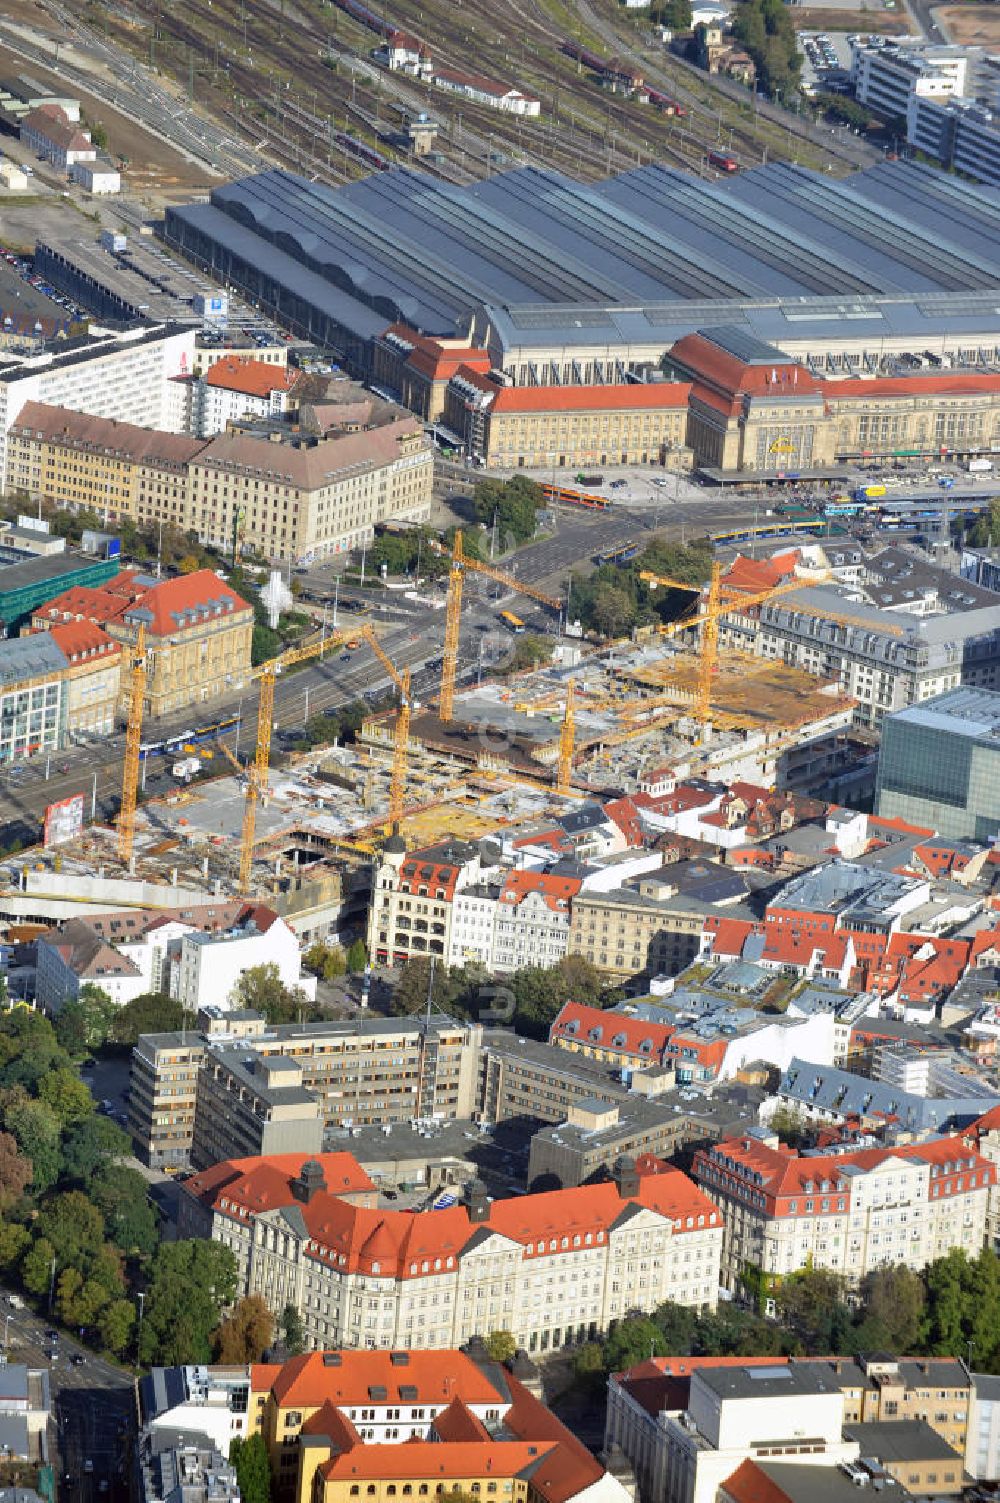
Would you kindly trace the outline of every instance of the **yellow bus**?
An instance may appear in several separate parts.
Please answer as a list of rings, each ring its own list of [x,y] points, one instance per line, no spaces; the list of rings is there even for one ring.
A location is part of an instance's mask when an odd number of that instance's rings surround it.
[[[524,622],[509,610],[505,610],[499,613],[500,618],[516,635],[525,632],[525,626]]]

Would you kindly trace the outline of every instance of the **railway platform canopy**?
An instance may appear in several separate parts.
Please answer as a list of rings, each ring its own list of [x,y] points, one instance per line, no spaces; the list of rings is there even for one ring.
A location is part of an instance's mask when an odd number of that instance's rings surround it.
[[[899,348],[943,350],[948,340],[966,342],[1000,365],[1000,207],[995,192],[920,165],[888,162],[839,180],[791,164],[774,163],[713,182],[656,163],[595,183],[581,183],[557,172],[523,166],[462,187],[409,168],[384,171],[337,189],[275,169],[213,189],[210,203],[168,207],[165,238],[225,285],[235,285],[304,335],[346,351],[365,369],[375,332],[397,321],[438,339],[473,332],[518,384],[589,381],[585,365],[603,361],[612,380],[658,359],[683,333],[715,323],[746,322],[747,332],[803,360],[877,360]]]

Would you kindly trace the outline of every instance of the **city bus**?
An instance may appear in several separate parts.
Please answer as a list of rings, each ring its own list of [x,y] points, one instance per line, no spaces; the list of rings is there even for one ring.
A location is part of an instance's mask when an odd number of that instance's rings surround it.
[[[525,625],[523,621],[512,612],[508,610],[504,610],[499,613],[499,618],[510,629],[516,634],[522,634],[525,630]]]

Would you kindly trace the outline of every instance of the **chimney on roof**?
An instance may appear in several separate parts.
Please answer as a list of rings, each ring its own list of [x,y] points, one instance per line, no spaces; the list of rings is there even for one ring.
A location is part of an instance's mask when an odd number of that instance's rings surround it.
[[[310,1159],[303,1163],[298,1177],[292,1181],[290,1188],[295,1201],[305,1204],[309,1204],[314,1195],[319,1192],[327,1189],[321,1164],[316,1159]]]
[[[481,1180],[475,1179],[470,1182],[466,1194],[466,1203],[470,1222],[477,1223],[483,1223],[489,1219],[490,1209],[490,1200],[485,1186]]]
[[[623,1156],[616,1162],[614,1170],[614,1181],[621,1199],[631,1199],[638,1196],[640,1187],[640,1177],[635,1159],[629,1156]]]

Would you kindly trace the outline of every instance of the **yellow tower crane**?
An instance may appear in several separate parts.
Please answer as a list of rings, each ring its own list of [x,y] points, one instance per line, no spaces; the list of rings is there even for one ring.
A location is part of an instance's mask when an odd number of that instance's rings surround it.
[[[388,821],[390,829],[400,821],[404,811],[411,704],[410,669],[398,670],[379,642],[371,625],[366,625],[358,635],[367,642],[396,685],[399,695],[399,700],[394,735],[394,753],[390,784]]]
[[[285,668],[317,656],[348,641],[366,642],[394,680],[400,693],[400,708],[397,718],[393,767],[390,789],[390,820],[401,816],[405,786],[410,707],[410,670],[399,672],[380,644],[372,627],[367,624],[360,628],[342,629],[310,644],[290,649],[261,666],[253,675],[260,680],[256,749],[253,761],[248,766],[240,855],[239,890],[244,893],[249,890],[253,861],[257,806],[267,787],[273,719],[276,676]]]
[[[135,644],[131,654],[131,673],[121,799],[118,820],[118,846],[119,858],[126,867],[130,865],[133,852],[146,676],[145,655],[145,624],[140,622]]]
[[[567,683],[565,710],[560,732],[556,785],[557,794],[568,796],[571,790],[572,768],[575,735],[574,708],[575,685],[572,676]]]
[[[719,622],[726,615],[766,603],[777,596],[805,587],[828,575],[789,581],[759,592],[749,593],[734,590],[721,584],[721,568],[717,561],[712,564],[711,576],[697,610],[692,614],[681,617],[667,627],[667,633],[672,635],[693,627],[702,627],[694,713],[701,725],[707,723],[711,715],[711,689],[718,662]],[[640,571],[640,578],[654,588],[658,586],[701,594],[701,587],[667,578],[648,571]]]
[[[448,586],[439,711],[439,719],[446,724],[452,719],[459,646],[463,584],[465,571],[471,571],[491,579],[556,611],[562,610],[562,601],[522,583],[513,575],[488,564],[470,558],[463,553],[461,531],[456,531],[453,544]]]

